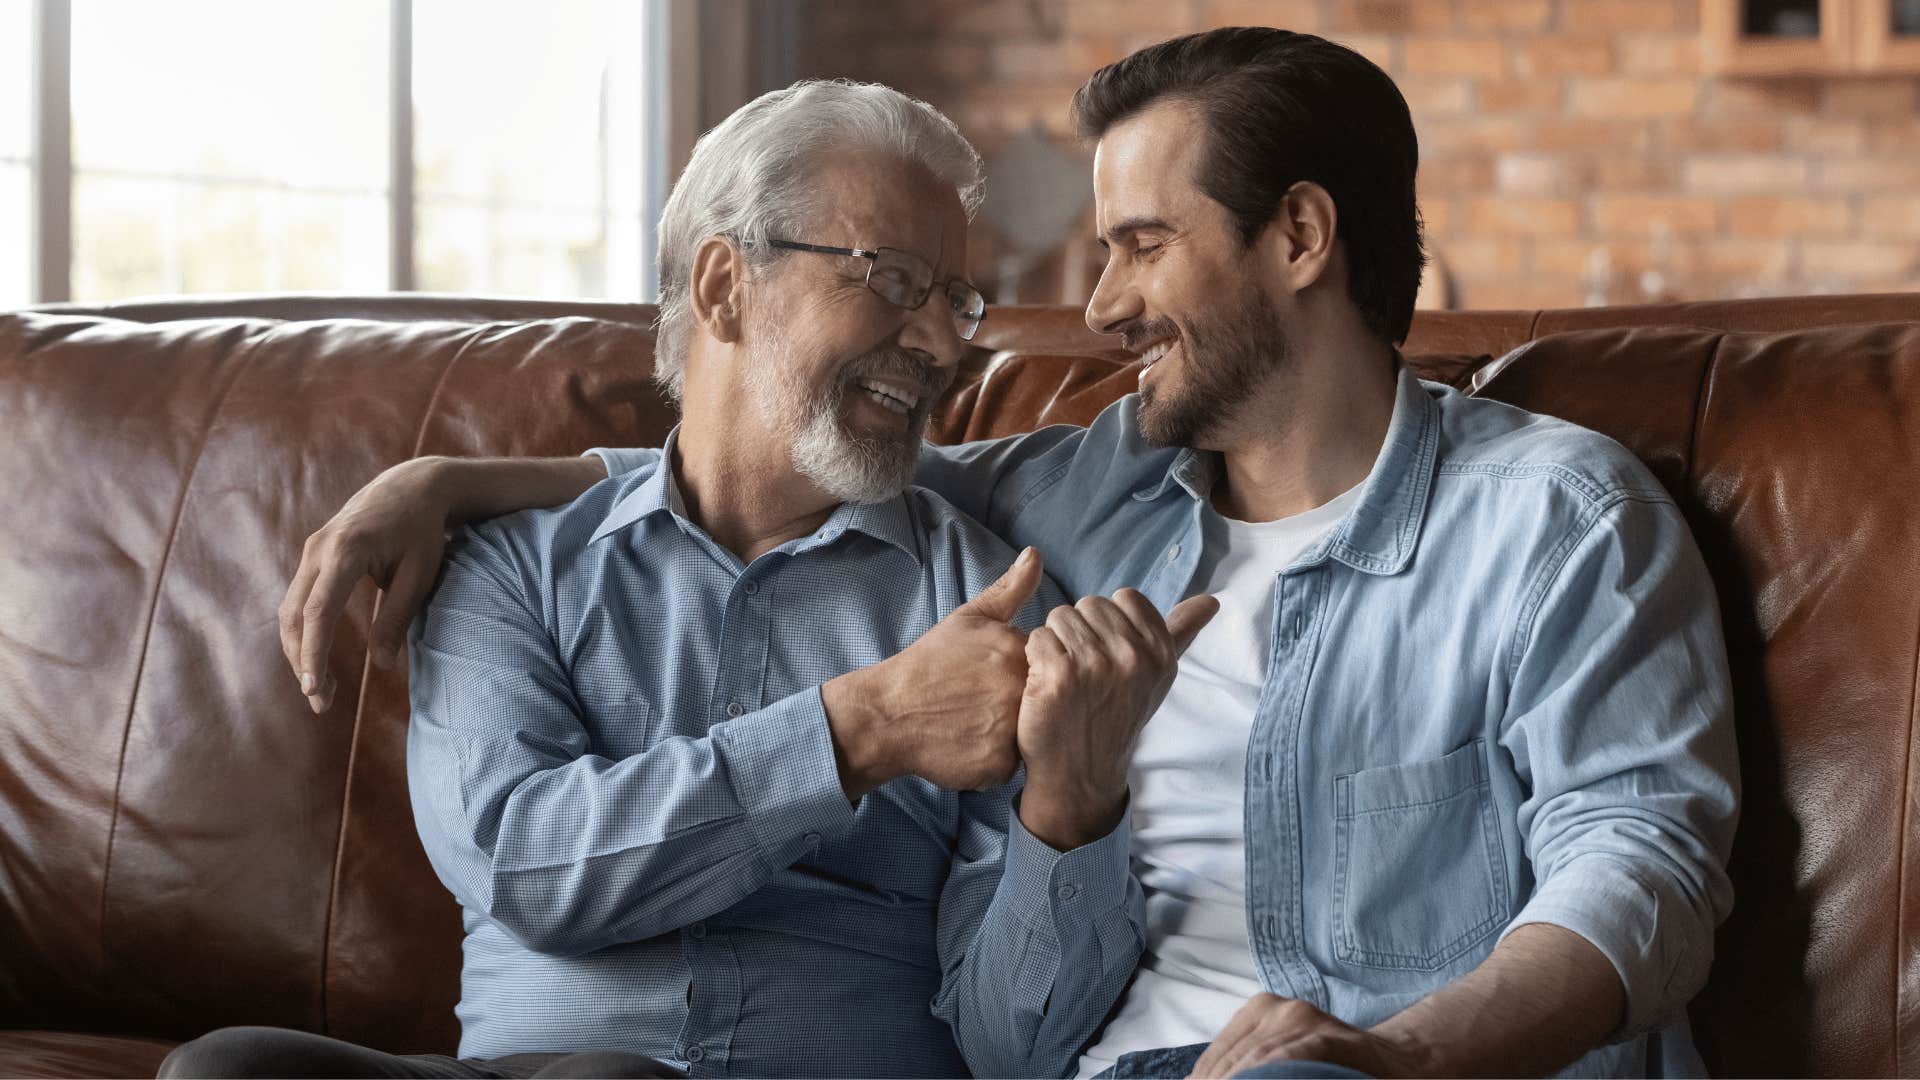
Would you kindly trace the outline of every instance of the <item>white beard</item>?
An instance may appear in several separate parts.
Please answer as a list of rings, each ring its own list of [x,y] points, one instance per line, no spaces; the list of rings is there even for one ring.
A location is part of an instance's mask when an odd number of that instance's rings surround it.
[[[896,439],[857,438],[847,431],[840,420],[850,386],[845,382],[816,394],[790,374],[795,370],[791,353],[783,343],[778,353],[748,370],[749,391],[769,428],[776,430],[796,428],[788,448],[794,469],[828,495],[841,502],[877,504],[898,496],[911,481],[917,462],[922,420],[913,420],[913,428]]]

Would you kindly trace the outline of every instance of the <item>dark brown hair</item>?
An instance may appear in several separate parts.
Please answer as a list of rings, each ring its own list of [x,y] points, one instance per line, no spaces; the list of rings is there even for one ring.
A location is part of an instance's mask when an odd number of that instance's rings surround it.
[[[1355,51],[1313,35],[1271,28],[1237,27],[1197,33],[1150,46],[1096,72],[1074,95],[1073,118],[1082,137],[1092,139],[1165,97],[1192,102],[1206,118],[1207,134],[1196,184],[1234,217],[1243,245],[1251,245],[1272,220],[1286,191],[1296,182],[1311,181],[1329,192],[1337,212],[1336,238],[1344,242],[1349,270],[1348,292],[1367,326],[1389,342],[1403,342],[1409,330],[1425,257],[1415,191],[1418,149],[1408,105],[1388,75]]]

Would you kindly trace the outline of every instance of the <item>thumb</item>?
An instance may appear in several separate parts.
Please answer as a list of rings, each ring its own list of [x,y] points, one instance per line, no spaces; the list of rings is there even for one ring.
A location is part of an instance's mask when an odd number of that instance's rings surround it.
[[[1028,546],[1001,577],[983,590],[970,601],[956,610],[955,614],[968,614],[1010,623],[1037,587],[1043,573],[1042,560],[1037,550]]]
[[[1202,628],[1212,619],[1219,609],[1219,601],[1213,595],[1203,594],[1182,601],[1172,609],[1167,620],[1167,626],[1173,642],[1176,656],[1184,654]]]

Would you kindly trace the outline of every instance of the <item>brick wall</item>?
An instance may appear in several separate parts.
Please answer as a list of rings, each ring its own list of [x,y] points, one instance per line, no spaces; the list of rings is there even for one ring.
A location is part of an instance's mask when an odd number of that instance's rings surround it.
[[[809,0],[800,14],[799,72],[883,81],[925,98],[948,112],[989,157],[1009,136],[1036,125],[1067,139],[1066,102],[1085,75],[1142,44],[1212,25],[1263,24],[1316,32],[1349,44],[1383,66],[1397,80],[1412,108],[1422,145],[1420,190],[1431,246],[1452,273],[1454,307],[1494,308],[1637,302],[1656,294],[1686,299],[1920,288],[1920,78],[1735,79],[1701,74],[1696,0]],[[1082,241],[1037,272],[1046,284],[1025,286],[1023,299],[1049,299],[1084,288],[1085,275],[1061,273],[1063,262],[1098,257]],[[981,229],[977,264],[990,266],[995,238]]]

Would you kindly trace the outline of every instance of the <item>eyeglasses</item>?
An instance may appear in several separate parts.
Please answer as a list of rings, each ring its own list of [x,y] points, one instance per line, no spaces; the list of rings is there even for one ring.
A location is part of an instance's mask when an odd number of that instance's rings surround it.
[[[890,248],[869,249],[830,247],[770,238],[766,243],[774,248],[868,259],[869,265],[865,281],[868,288],[892,304],[910,310],[917,310],[927,301],[934,284],[934,271],[925,261],[910,253]],[[971,341],[986,313],[985,299],[972,285],[955,277],[944,283],[943,290],[960,339]]]

